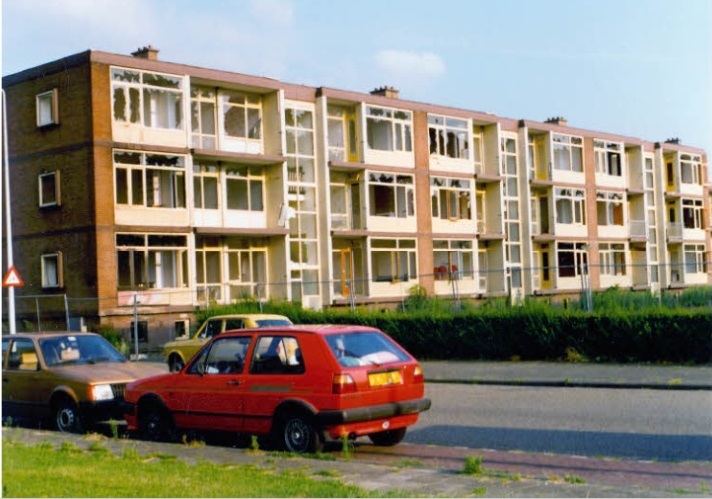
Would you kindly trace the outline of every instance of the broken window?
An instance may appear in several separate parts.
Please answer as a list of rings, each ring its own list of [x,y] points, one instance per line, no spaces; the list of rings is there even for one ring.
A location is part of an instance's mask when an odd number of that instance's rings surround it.
[[[468,124],[467,120],[445,117],[446,116],[428,115],[430,149],[430,154],[435,155],[444,156],[452,158],[465,159],[469,159],[469,141]]]
[[[577,172],[583,172],[583,139],[580,137],[557,134],[552,134],[554,168],[558,170]]]
[[[466,240],[433,240],[433,247],[434,275],[436,280],[449,280],[470,279],[474,279],[474,254],[472,241]]]
[[[615,142],[607,142],[600,140],[594,140],[594,160],[596,172],[613,176],[622,176],[622,156],[623,144]]]
[[[583,190],[561,189],[555,189],[556,209],[556,222],[562,224],[585,224],[585,198]]]
[[[620,276],[626,275],[626,249],[624,244],[620,243],[615,244],[613,243],[600,243],[599,248],[601,275]]]
[[[408,111],[404,111],[393,109],[371,106],[366,107],[367,123],[367,140],[369,148],[376,150],[387,151],[412,151],[412,113]]]
[[[112,76],[113,115],[114,121],[135,124],[140,124],[146,127],[168,129],[183,129],[183,109],[182,78],[154,73],[113,68],[111,72]]]
[[[262,133],[261,100],[260,95],[229,91],[223,91],[220,96],[222,109],[225,134],[230,137],[252,139],[260,140]]]
[[[371,173],[369,176],[369,186],[370,214],[373,216],[379,216],[403,218],[414,216],[414,196],[413,177],[410,175],[396,175],[383,173],[379,174]]]
[[[151,234],[116,234],[118,282],[118,289],[167,288],[188,287],[187,237],[183,235]]]
[[[436,218],[455,220],[461,219],[466,220],[471,220],[471,185],[470,180],[450,178],[433,177],[431,180],[431,194],[432,216]]]
[[[616,225],[620,226],[624,225],[624,201],[622,193],[608,192],[597,192],[597,221],[599,226],[603,226]]]
[[[116,150],[114,156],[116,203],[123,205],[171,208],[185,208],[185,156],[142,153]]]

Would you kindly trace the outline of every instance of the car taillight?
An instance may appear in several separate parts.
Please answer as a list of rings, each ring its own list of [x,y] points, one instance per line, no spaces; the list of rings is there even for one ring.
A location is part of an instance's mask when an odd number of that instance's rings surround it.
[[[332,393],[337,394],[351,393],[356,392],[356,385],[352,377],[348,374],[334,374],[333,379],[332,388]]]
[[[419,366],[419,365],[415,367],[414,372],[414,382],[417,383],[423,383],[424,381],[424,377],[423,372],[421,366]]]

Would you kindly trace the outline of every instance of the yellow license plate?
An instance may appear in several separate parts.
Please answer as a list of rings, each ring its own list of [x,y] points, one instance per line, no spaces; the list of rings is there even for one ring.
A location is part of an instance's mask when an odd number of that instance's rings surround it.
[[[402,384],[402,377],[400,371],[390,371],[386,372],[372,373],[368,375],[369,383],[371,387],[383,386],[397,384]]]

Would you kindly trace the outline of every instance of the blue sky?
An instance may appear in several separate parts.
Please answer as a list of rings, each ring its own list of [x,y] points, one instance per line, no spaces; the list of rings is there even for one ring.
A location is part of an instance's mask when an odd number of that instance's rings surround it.
[[[363,0],[2,0],[2,75],[6,75],[88,49],[127,54],[148,43],[159,49],[161,60],[272,77],[288,82],[363,92],[385,85],[399,88],[401,98],[494,113],[504,117],[542,121],[551,116],[564,116],[572,126],[659,141],[672,137],[712,153],[712,0],[699,0]]]

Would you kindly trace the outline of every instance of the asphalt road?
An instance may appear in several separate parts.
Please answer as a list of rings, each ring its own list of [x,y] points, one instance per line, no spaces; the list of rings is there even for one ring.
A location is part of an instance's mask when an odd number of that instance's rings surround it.
[[[426,394],[434,401],[431,410],[422,414],[419,422],[408,431],[405,441],[416,444],[428,444],[500,450],[516,450],[597,457],[601,456],[664,461],[712,461],[712,392],[634,389],[562,388],[443,384],[426,384]]]

